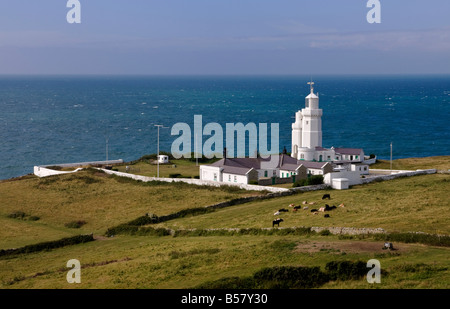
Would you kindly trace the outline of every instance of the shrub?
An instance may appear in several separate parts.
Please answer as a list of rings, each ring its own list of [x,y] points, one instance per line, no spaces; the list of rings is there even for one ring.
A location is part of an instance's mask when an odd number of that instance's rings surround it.
[[[40,219],[40,217],[36,216],[30,216],[29,215],[28,220],[32,221],[36,221]]]
[[[320,267],[304,267],[284,266],[279,267],[264,268],[254,274],[254,278],[257,282],[259,288],[276,289],[299,288],[312,288],[321,286],[328,281],[328,276],[320,270]]]
[[[391,241],[397,241],[407,243],[420,243],[430,245],[450,247],[450,236],[443,236],[431,234],[419,233],[391,233],[387,234],[375,234],[374,237],[376,240]]]
[[[303,186],[316,185],[323,184],[323,176],[321,175],[313,175],[305,179],[300,179],[296,181],[293,185],[293,187],[299,187]]]
[[[71,245],[73,245],[93,241],[94,239],[92,234],[88,235],[79,235],[71,237],[65,238],[59,240],[39,243],[15,249],[0,250],[0,256],[11,256],[19,254],[36,252],[41,251],[53,249]]]
[[[87,223],[86,221],[82,220],[78,220],[76,221],[72,221],[65,224],[66,227],[69,228],[80,228]]]
[[[328,229],[325,229],[321,231],[320,230],[319,235],[324,236],[328,236],[332,234]]]
[[[325,269],[331,280],[354,280],[359,279],[367,274],[367,267],[365,262],[359,261],[355,262],[349,261],[333,261],[326,264]]]
[[[169,173],[169,178],[178,178],[182,175],[181,174],[177,173],[171,173],[170,175]]]
[[[324,175],[314,175],[308,178],[308,185],[316,185],[323,184],[324,177],[322,176]]]
[[[20,211],[16,211],[8,215],[9,218],[19,219],[23,219],[27,216],[24,212]]]

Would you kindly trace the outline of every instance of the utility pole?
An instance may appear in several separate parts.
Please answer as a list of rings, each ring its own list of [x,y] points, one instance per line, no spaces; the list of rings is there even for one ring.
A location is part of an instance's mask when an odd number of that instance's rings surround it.
[[[163,125],[154,125],[158,128],[157,139],[157,176],[159,179],[159,131],[160,127],[163,127]]]
[[[108,161],[108,145],[109,137],[107,137],[106,140],[106,161]]]
[[[165,127],[162,125],[154,125],[158,128],[157,141],[157,176],[159,179],[159,129],[162,128],[167,128],[169,127]]]
[[[392,141],[390,144],[390,165],[391,175],[392,173]]]

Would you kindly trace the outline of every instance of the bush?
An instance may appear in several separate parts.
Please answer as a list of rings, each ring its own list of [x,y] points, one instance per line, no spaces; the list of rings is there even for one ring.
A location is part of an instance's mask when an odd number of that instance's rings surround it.
[[[320,230],[319,235],[323,236],[327,236],[331,235],[331,232],[327,229],[325,229],[321,231]]]
[[[321,286],[328,281],[328,276],[321,271],[319,267],[305,267],[284,266],[280,267],[264,268],[256,272],[253,276],[240,278],[238,277],[233,277],[223,278],[215,281],[207,282],[196,287],[200,289],[273,289],[312,288]]]
[[[65,224],[65,227],[70,228],[80,228],[88,222],[82,220],[78,220],[76,221],[72,221]]]
[[[407,243],[419,243],[438,246],[450,247],[450,236],[443,236],[430,234],[420,233],[391,233],[387,234],[375,234],[374,237],[376,240],[391,241],[397,241]]]
[[[355,262],[347,261],[333,261],[326,264],[325,269],[331,280],[356,280],[361,278],[366,275],[368,270],[365,262],[359,261]]]
[[[299,187],[303,186],[316,185],[323,184],[323,176],[321,175],[313,175],[305,179],[300,179],[296,181],[293,185],[293,187]]]
[[[182,175],[181,174],[177,173],[171,173],[173,174],[169,174],[169,178],[178,178]]]
[[[32,216],[28,215],[25,213],[21,211],[16,211],[6,216],[9,218],[17,219],[22,220],[36,221],[40,219],[40,217],[36,216]]]
[[[24,212],[20,211],[16,211],[8,215],[9,218],[19,219],[23,219],[27,216]]]
[[[29,253],[59,248],[66,246],[78,244],[93,241],[94,239],[92,234],[88,235],[80,235],[72,237],[64,238],[59,240],[39,243],[15,249],[0,250],[0,256],[11,256],[19,254]]]
[[[308,185],[316,185],[323,184],[324,177],[322,176],[324,175],[314,175],[308,178]]]

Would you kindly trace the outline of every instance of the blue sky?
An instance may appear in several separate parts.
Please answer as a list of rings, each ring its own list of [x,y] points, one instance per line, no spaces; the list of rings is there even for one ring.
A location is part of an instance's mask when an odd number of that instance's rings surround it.
[[[81,0],[81,24],[69,24],[66,20],[66,0],[1,0],[0,5],[0,74],[263,74],[450,74],[450,0],[381,0],[381,24],[368,24],[366,0],[174,0]]]

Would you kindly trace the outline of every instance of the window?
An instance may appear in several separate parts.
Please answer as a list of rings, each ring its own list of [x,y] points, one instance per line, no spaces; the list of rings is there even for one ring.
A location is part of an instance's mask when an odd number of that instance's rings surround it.
[[[228,181],[231,182],[231,175],[228,175]]]
[[[268,177],[268,171],[264,171],[264,177]]]
[[[304,159],[304,154],[301,154],[301,159]]]
[[[214,181],[217,181],[217,173],[214,173]]]
[[[358,159],[358,156],[355,156],[355,159]]]
[[[234,182],[237,182],[237,176],[234,176]]]

